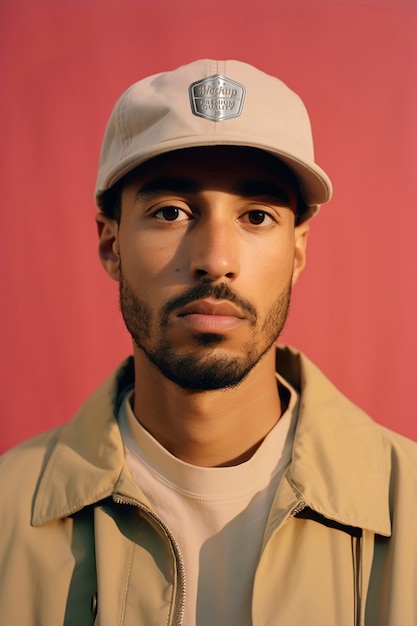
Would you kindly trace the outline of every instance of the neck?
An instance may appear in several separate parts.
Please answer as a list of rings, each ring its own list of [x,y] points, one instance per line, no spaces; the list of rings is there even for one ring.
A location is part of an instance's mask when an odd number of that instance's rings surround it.
[[[184,390],[166,379],[147,359],[140,350],[135,350],[135,382],[134,411],[137,418],[146,429],[171,453],[185,462],[204,467],[214,467],[234,465],[248,460],[254,453],[268,433],[277,422],[281,414],[281,405],[275,373],[275,350],[271,349],[253,369],[241,384],[234,388],[211,391],[196,391]]]

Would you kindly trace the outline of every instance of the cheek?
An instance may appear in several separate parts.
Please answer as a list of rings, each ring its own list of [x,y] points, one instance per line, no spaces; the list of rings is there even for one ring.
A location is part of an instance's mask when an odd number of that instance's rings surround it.
[[[265,254],[265,250],[255,255],[245,264],[246,268],[242,268],[241,279],[236,282],[236,291],[247,298],[254,305],[258,312],[260,322],[269,316],[277,303],[288,291],[291,281],[293,269],[293,248],[289,245],[288,247],[270,250],[270,254]]]
[[[130,283],[139,289],[146,290],[156,287],[161,288],[170,282],[174,282],[172,277],[179,269],[179,265],[176,254],[166,245],[161,245],[160,237],[157,241],[155,237],[143,235],[135,238],[127,237],[121,241],[120,248],[120,255],[123,273]]]
[[[294,266],[294,244],[290,241],[267,248],[261,249],[248,256],[246,267],[254,286],[258,285],[262,289],[271,295],[287,287],[291,280]]]

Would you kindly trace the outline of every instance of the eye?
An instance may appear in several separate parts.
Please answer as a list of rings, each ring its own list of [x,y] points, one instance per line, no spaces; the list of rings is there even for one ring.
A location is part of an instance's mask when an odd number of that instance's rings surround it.
[[[155,217],[161,220],[166,221],[181,221],[189,219],[189,218],[185,211],[176,206],[171,205],[167,205],[157,210],[154,214]]]
[[[253,225],[270,224],[272,219],[269,214],[264,211],[260,210],[252,210],[247,213],[247,215],[248,221]]]

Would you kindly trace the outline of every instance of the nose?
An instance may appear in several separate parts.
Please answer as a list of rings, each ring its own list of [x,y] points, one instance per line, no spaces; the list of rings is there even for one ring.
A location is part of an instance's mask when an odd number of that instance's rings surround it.
[[[215,215],[210,215],[202,219],[194,229],[191,255],[191,271],[193,276],[199,279],[203,278],[212,281],[217,281],[225,278],[229,281],[234,281],[239,274],[240,270],[236,227],[226,219]]]

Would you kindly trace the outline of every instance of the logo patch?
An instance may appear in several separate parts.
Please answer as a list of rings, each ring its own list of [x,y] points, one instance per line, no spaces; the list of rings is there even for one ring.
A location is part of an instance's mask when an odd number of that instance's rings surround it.
[[[218,74],[193,83],[189,86],[189,91],[192,113],[197,116],[213,121],[222,121],[240,116],[243,110],[246,91],[245,87],[239,83]]]

